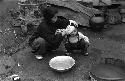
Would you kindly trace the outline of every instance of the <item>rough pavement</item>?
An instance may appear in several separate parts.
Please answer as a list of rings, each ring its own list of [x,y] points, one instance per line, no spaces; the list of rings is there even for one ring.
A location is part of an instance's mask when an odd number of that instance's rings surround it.
[[[20,62],[21,66],[20,68],[16,68],[15,70],[17,73],[20,72],[22,73],[19,73],[20,77],[22,77],[23,81],[25,79],[31,79],[35,81],[88,81],[84,78],[89,69],[90,70],[92,65],[98,63],[100,59],[100,57],[110,57],[125,60],[125,50],[124,52],[125,46],[125,28],[125,24],[120,24],[122,25],[112,25],[111,28],[107,29],[100,33],[97,33],[89,31],[85,29],[80,29],[81,33],[82,32],[90,38],[91,45],[90,45],[89,49],[89,53],[90,55],[85,57],[78,53],[73,54],[72,57],[76,60],[76,64],[74,68],[71,70],[65,73],[59,73],[54,71],[49,67],[48,63],[51,58],[58,55],[63,55],[64,52],[50,53],[47,55],[41,60],[39,60],[35,59],[34,55],[29,51],[32,49],[28,48],[18,52],[19,53],[15,54],[16,59]],[[63,49],[63,47],[59,49]]]

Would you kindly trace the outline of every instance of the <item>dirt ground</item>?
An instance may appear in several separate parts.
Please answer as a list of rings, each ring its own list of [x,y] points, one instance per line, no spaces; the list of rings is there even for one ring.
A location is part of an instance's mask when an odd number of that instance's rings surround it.
[[[19,73],[20,77],[21,77],[24,79],[32,79],[35,81],[87,81],[86,78],[87,72],[93,67],[91,66],[99,62],[101,57],[106,58],[113,58],[125,60],[124,49],[125,48],[124,41],[125,27],[124,29],[125,24],[121,24],[119,25],[115,25],[108,29],[103,31],[104,32],[98,33],[92,32],[85,29],[80,29],[81,33],[82,32],[90,38],[91,45],[90,46],[88,50],[89,52],[89,56],[82,56],[82,55],[78,53],[73,53],[75,54],[71,55],[76,61],[76,66],[71,71],[64,73],[59,73],[54,71],[49,67],[48,63],[51,58],[55,56],[61,55],[65,54],[64,53],[62,49],[64,48],[62,47],[60,47],[59,52],[55,53],[50,53],[47,55],[41,60],[37,60],[31,52],[30,54],[30,48],[22,50],[15,54],[16,57],[21,64],[21,65],[22,66],[14,71],[21,72],[23,73]]]
[[[12,68],[13,72],[19,75],[21,79],[21,81],[87,81],[86,77],[87,73],[92,67],[92,65],[94,65],[99,62],[101,57],[105,58],[109,57],[110,58],[115,58],[125,60],[125,25],[124,23],[122,24],[116,25],[112,25],[107,29],[102,32],[93,32],[86,29],[80,28],[79,31],[80,31],[85,35],[89,37],[91,45],[90,46],[88,50],[89,54],[89,56],[84,56],[78,53],[77,52],[72,55],[71,56],[76,60],[76,64],[74,68],[71,70],[67,72],[63,73],[59,73],[54,71],[50,68],[48,64],[50,59],[56,56],[65,54],[64,53],[64,47],[61,45],[57,52],[53,53],[49,53],[41,60],[37,60],[31,52],[31,48],[29,47],[20,50],[14,54],[13,53],[12,57],[15,61],[20,63],[21,67],[16,65]],[[5,14],[8,7],[10,8],[17,7],[14,5],[15,6],[11,5],[15,3],[11,2],[4,2],[4,4],[0,5],[0,10],[2,10],[0,13],[0,17],[3,17],[1,18],[0,19],[0,30],[2,31],[0,35],[0,45],[2,45],[1,48],[1,55],[4,55],[4,51],[3,53],[4,48],[7,50],[4,50],[10,52],[8,49],[13,47],[13,51],[17,45],[20,44],[25,41],[26,38],[18,36],[16,36],[20,34],[20,28],[14,28],[9,24],[7,22],[10,18],[6,16],[9,16]],[[15,31],[17,35],[15,35],[14,31]],[[9,29],[7,30],[5,32],[5,29]],[[10,4],[9,5],[9,6],[6,5]],[[6,19],[7,21],[5,21]],[[8,40],[10,41],[7,41]]]

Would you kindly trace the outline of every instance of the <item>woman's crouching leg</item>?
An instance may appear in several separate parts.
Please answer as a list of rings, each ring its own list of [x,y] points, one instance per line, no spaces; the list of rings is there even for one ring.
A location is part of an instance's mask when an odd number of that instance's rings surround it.
[[[46,41],[42,38],[38,38],[33,42],[34,44],[33,43],[34,47],[35,51],[36,49],[36,54],[41,55],[43,55],[46,51]]]

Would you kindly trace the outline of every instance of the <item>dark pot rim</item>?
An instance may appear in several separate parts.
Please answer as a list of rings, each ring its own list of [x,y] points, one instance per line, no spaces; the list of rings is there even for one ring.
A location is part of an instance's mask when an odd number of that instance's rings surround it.
[[[99,63],[93,66],[94,67],[98,65],[99,64],[111,64],[117,66],[118,66],[124,70],[125,70],[125,62],[124,61],[120,59],[110,58],[101,58]],[[125,78],[118,79],[114,79],[110,80],[112,79],[107,79],[101,78],[92,73],[92,68],[89,72],[90,77],[91,77],[98,81],[98,80],[101,81],[125,81]]]

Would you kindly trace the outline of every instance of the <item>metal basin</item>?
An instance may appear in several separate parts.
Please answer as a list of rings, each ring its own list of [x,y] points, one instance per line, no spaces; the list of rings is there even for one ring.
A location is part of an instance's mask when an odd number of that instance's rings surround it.
[[[104,61],[100,63],[95,66],[93,66],[89,73],[91,78],[91,81],[125,81],[125,65],[123,61],[119,59],[110,58],[106,58],[103,60]]]
[[[70,69],[74,66],[75,62],[75,61],[72,57],[68,56],[57,56],[53,58],[52,58],[49,63],[49,66],[53,69],[57,71],[62,72],[66,71]]]

